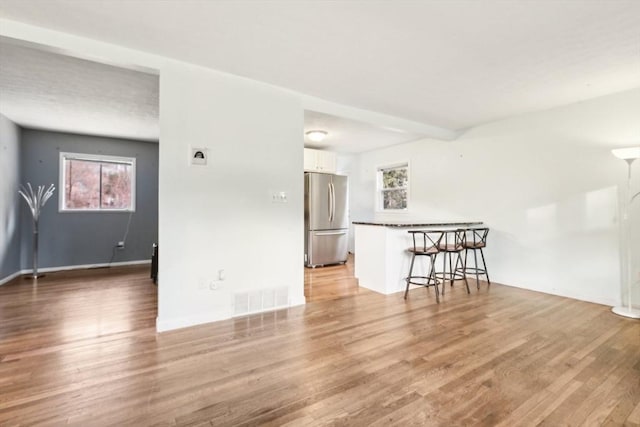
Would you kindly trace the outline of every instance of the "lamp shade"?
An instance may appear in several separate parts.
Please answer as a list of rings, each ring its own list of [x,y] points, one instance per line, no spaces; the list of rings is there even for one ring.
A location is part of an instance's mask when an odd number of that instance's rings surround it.
[[[636,147],[622,148],[612,150],[613,155],[620,159],[627,160],[636,159],[640,158],[640,146]]]
[[[305,133],[305,134],[310,141],[315,142],[320,142],[324,140],[327,136],[328,134],[329,133],[323,130],[312,130]]]

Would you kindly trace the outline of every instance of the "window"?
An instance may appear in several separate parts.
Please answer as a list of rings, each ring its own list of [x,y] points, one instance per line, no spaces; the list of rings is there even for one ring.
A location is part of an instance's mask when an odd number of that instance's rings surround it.
[[[122,157],[68,153],[60,153],[60,211],[135,211],[135,159]]]
[[[390,211],[397,210],[395,211],[406,210],[408,205],[408,191],[409,171],[408,162],[400,165],[378,168],[378,195],[379,200],[378,204],[379,210]]]

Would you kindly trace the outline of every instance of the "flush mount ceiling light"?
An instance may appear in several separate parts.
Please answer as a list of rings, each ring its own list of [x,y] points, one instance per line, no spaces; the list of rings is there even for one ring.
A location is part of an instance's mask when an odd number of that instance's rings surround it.
[[[312,131],[307,131],[305,134],[310,141],[315,142],[322,142],[327,136],[328,134],[329,133],[323,130],[310,130]]]

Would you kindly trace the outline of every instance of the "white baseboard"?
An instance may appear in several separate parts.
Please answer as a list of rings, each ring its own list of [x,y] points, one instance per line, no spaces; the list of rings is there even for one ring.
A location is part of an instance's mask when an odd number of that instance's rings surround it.
[[[166,332],[172,330],[184,328],[224,320],[233,319],[233,313],[231,309],[226,312],[222,311],[215,313],[206,313],[166,319],[156,318],[156,332]],[[302,300],[293,298],[288,307],[284,306],[275,308],[271,308],[254,312],[243,314],[242,316],[249,316],[279,310],[285,310],[291,307],[302,305],[306,303],[303,295]]]
[[[24,273],[22,271],[18,271],[4,278],[0,279],[0,286],[10,281]]]
[[[565,290],[551,290],[543,288],[539,288],[510,283],[503,281],[494,281],[501,285],[523,289],[562,297],[597,304],[607,306],[615,306],[619,304],[615,298],[603,296],[597,297],[576,292],[568,292]]]
[[[171,318],[167,319],[156,318],[156,332],[164,332],[177,329],[180,329],[192,326],[209,323],[232,318],[232,314],[229,310],[228,312],[202,313],[188,316]]]
[[[52,272],[72,270],[88,269],[110,267],[151,264],[151,260],[138,260],[134,261],[130,261],[107,263],[77,265],[53,267],[39,268],[38,271],[43,273]],[[10,281],[16,277],[30,273],[33,269],[22,269],[4,278],[0,279],[0,286]]]
[[[290,301],[290,307],[292,307],[306,304],[306,299],[304,295],[304,294],[301,295],[292,297]]]
[[[138,265],[149,264],[152,262],[146,258],[145,260],[141,260],[106,263],[90,264],[67,266],[53,267],[41,268],[37,270],[40,272],[48,272],[61,271],[83,269],[101,268],[108,267],[112,267],[132,265]],[[32,269],[23,270],[24,273],[28,273]]]

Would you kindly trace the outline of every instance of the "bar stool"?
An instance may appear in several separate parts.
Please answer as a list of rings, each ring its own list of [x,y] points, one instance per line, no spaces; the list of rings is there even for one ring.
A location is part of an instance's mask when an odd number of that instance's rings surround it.
[[[489,286],[491,284],[487,270],[483,252],[483,248],[486,247],[487,236],[490,228],[482,227],[484,228],[469,228],[465,230],[465,236],[463,245],[465,253],[464,256],[464,262],[462,268],[457,269],[457,272],[464,274],[466,277],[466,273],[475,274],[477,287],[479,290],[479,275],[485,275]],[[473,251],[474,259],[474,266],[470,268],[467,264],[467,257],[469,249]],[[477,251],[480,251],[482,262],[482,269],[478,265]]]
[[[443,233],[436,231],[408,231],[412,236],[413,242],[413,246],[406,250],[412,254],[409,273],[405,280],[407,284],[403,299],[407,299],[410,284],[412,284],[426,287],[435,286],[436,300],[439,304],[439,298],[438,281],[435,276],[435,263],[436,257],[439,252],[439,248]],[[413,273],[414,264],[416,256],[427,256],[430,260],[429,264],[430,270],[428,276],[414,276]]]
[[[438,246],[439,252],[443,253],[443,268],[441,272],[435,272],[435,278],[443,280],[442,294],[445,295],[446,281],[449,280],[452,287],[455,280],[464,280],[467,292],[470,293],[468,282],[464,273],[463,273],[465,265],[463,260],[461,254],[464,249],[465,229],[450,230],[443,231],[443,238]],[[455,253],[456,258],[455,267],[452,262],[452,257]],[[449,270],[447,273],[447,260],[449,266]],[[457,266],[461,263],[461,267]]]

